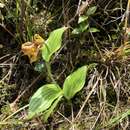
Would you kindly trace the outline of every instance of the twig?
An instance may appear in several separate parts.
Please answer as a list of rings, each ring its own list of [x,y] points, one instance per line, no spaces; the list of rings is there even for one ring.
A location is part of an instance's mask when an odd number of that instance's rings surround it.
[[[96,120],[93,125],[91,129],[92,130],[94,130],[94,128],[102,112],[104,108],[104,106],[102,106],[101,110],[96,119]]]
[[[130,0],[128,0],[126,11],[125,21],[125,25],[124,26],[125,30],[126,30],[128,26],[128,22],[130,13],[129,10],[130,12]]]
[[[102,59],[103,59],[103,56],[101,50],[100,52],[100,48],[99,48],[93,35],[91,31],[90,33],[93,39],[95,45]]]
[[[15,37],[15,35],[7,29],[4,25],[0,24],[0,25],[4,30],[5,28],[5,32],[6,30],[14,39]]]
[[[18,113],[22,110],[28,107],[30,105],[28,104],[19,109],[17,111],[10,115],[6,118],[2,121],[4,122],[13,116]]]
[[[4,60],[3,59],[10,56],[10,54],[7,54],[5,55],[1,57],[0,56],[0,60]]]
[[[13,103],[16,104],[23,95],[27,92],[29,88],[31,88],[34,83],[40,78],[42,74],[40,74],[28,87],[19,95],[18,96]]]
[[[100,77],[99,77],[93,87],[92,90],[91,90],[86,98],[86,99],[83,104],[78,113],[76,116],[75,120],[81,115],[82,111],[84,108],[88,100],[95,89],[100,79]]]
[[[73,123],[66,117],[61,113],[58,111],[56,112],[63,117],[65,119],[71,124]]]
[[[93,1],[94,0],[87,0],[84,2],[85,3],[80,6],[81,2],[81,0],[79,0],[78,7],[75,14],[73,18],[72,18],[67,22],[67,26],[69,26],[69,24],[73,22],[77,16],[80,16],[85,10]]]

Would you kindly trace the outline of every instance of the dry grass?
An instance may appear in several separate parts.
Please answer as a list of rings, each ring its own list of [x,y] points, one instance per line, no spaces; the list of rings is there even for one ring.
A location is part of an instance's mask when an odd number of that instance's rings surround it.
[[[100,32],[95,34],[88,32],[76,37],[71,35],[70,31],[65,33],[63,41],[63,46],[59,52],[55,55],[51,64],[54,77],[61,84],[62,84],[66,76],[76,68],[84,64],[97,63],[96,67],[88,76],[84,89],[78,94],[74,98],[70,104],[64,100],[51,117],[47,123],[42,122],[42,116],[30,121],[25,121],[24,118],[27,113],[27,108],[20,109],[28,102],[30,97],[40,85],[47,81],[46,77],[34,71],[34,65],[29,63],[27,58],[22,56],[20,50],[20,44],[31,37],[35,32],[42,34],[44,33],[44,37],[47,37],[49,32],[55,28],[64,25],[68,25],[74,28],[77,26],[77,17],[83,13],[78,13],[82,3],[69,0],[69,1],[58,2],[54,0],[48,4],[46,1],[43,5],[42,1],[35,5],[35,9],[37,8],[40,10],[29,11],[34,9],[27,5],[25,12],[21,7],[20,10],[21,13],[16,15],[25,15],[21,18],[25,20],[22,23],[24,26],[23,30],[19,30],[18,26],[21,26],[18,17],[15,17],[16,21],[12,21],[12,18],[7,18],[4,22],[5,25],[11,22],[17,24],[14,32],[5,26],[4,25],[4,30],[1,35],[9,34],[7,44],[11,44],[12,40],[15,44],[14,48],[5,44],[5,38],[2,37],[0,41],[0,45],[4,45],[0,49],[0,72],[1,70],[0,78],[0,92],[6,91],[10,95],[1,95],[4,93],[0,93],[0,96],[4,96],[0,99],[1,105],[0,128],[4,130],[7,129],[34,129],[41,130],[39,129],[48,130],[91,130],[129,130],[130,128],[129,122],[130,94],[130,66],[129,62],[130,58],[129,31],[129,17],[128,13],[124,18],[125,10],[128,12],[129,7],[127,1],[117,0],[118,1],[101,0],[90,2],[91,4],[84,7],[86,10],[93,5],[96,5],[98,8],[97,12],[91,17],[89,23],[100,30]],[[12,102],[16,104],[12,108],[18,107],[18,112],[13,115],[9,107]],[[10,5],[16,5],[12,0],[5,8],[9,9]],[[15,84],[15,88],[10,89],[9,85]],[[4,88],[1,82],[5,84]],[[16,11],[19,9],[15,7]],[[9,119],[5,121],[4,119]],[[12,11],[11,7],[10,11]]]

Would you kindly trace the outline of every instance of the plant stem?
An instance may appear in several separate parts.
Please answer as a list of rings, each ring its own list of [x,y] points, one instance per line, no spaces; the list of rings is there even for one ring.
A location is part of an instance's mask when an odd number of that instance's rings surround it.
[[[51,70],[51,66],[49,62],[45,62],[46,67],[49,79],[54,83],[56,83],[56,82],[53,77]]]

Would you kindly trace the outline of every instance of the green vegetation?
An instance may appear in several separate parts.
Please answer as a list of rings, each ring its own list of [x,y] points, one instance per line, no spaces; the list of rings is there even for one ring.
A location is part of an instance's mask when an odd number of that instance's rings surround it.
[[[115,1],[105,0],[90,1],[86,0],[72,1],[74,0],[52,0],[0,0],[0,82],[0,129],[3,130],[9,129],[10,130],[17,129],[21,130],[25,129],[48,130],[119,130],[130,130],[130,124],[129,117],[130,113],[130,97],[129,99],[130,91],[130,37],[130,0],[119,0]]]

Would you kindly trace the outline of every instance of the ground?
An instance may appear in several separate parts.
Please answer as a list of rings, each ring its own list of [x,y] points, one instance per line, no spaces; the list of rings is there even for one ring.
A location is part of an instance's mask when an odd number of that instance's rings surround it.
[[[45,0],[23,1],[24,0],[14,2],[13,0],[8,1],[2,0],[0,3],[0,76],[0,106],[1,110],[0,121],[0,128],[3,130],[9,129],[18,130],[54,130],[122,130],[130,130],[129,112],[130,104],[130,80],[130,65],[129,63],[130,59],[129,52],[130,47],[129,42],[129,5],[130,1],[124,0],[108,1],[110,0],[90,0],[87,4],[81,0],[78,1],[66,0],[61,1],[57,0],[50,1]],[[41,86],[50,82],[45,66],[45,61],[42,59],[40,51],[36,62],[30,63],[29,57],[22,52],[21,47],[25,42],[33,42],[32,38],[35,34],[39,34],[42,38],[46,40],[52,31],[62,26],[70,27],[64,34],[62,38],[62,47],[53,56],[51,63],[51,70],[54,78],[61,87],[65,79],[68,75],[78,68],[84,65],[96,64],[96,66],[88,72],[84,88],[74,96],[70,102],[65,99],[61,100],[54,112],[49,118],[47,122],[44,122],[42,116],[39,116],[30,120],[25,119],[28,113],[28,106],[26,107],[32,96]],[[85,21],[80,23],[79,19],[80,18]],[[72,31],[75,30],[76,34]],[[86,11],[90,10],[89,13]]]

